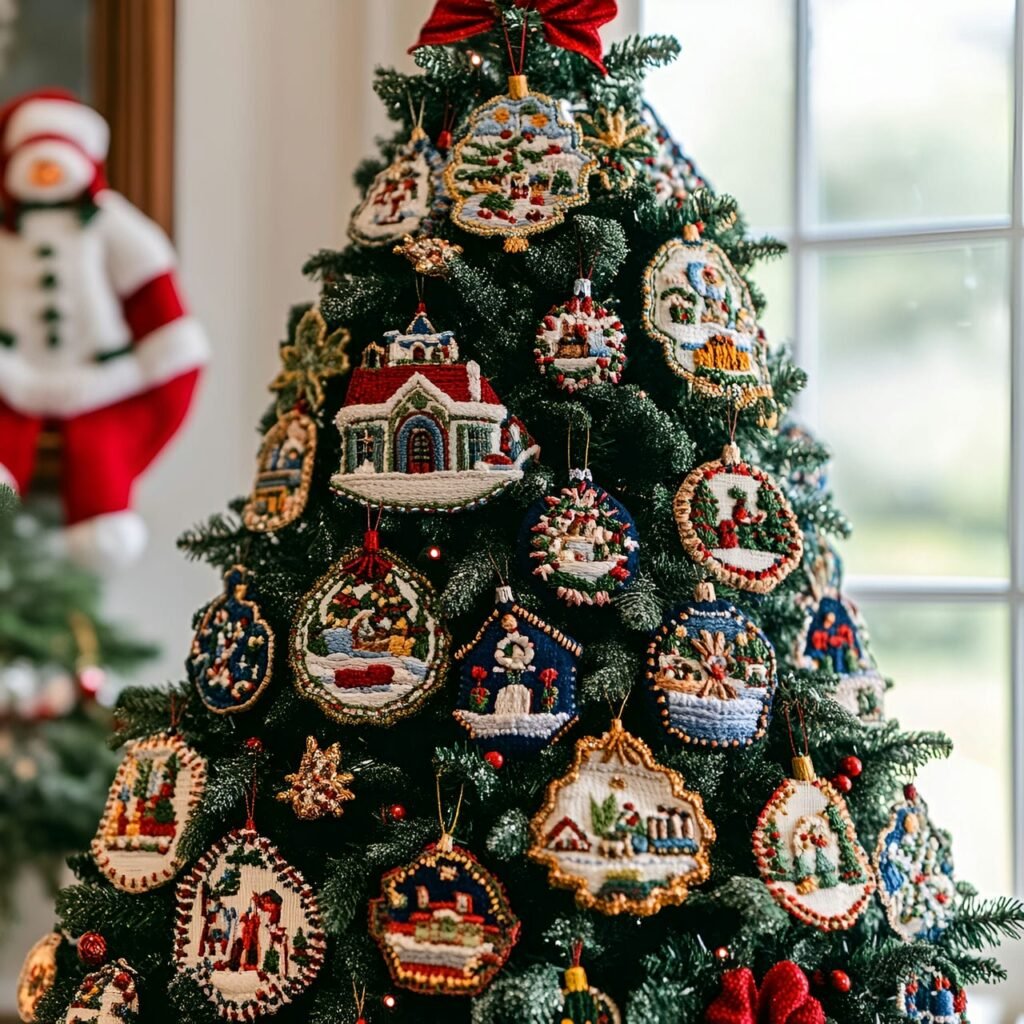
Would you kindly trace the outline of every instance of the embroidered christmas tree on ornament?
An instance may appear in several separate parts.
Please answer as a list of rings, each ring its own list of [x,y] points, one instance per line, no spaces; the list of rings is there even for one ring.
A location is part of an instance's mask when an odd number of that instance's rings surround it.
[[[705,583],[697,587],[696,600],[671,614],[653,636],[648,649],[646,678],[665,731],[686,743],[714,748],[748,746],[762,737],[767,728],[777,681],[775,654],[765,634],[737,608],[725,600],[717,600],[712,585]]]
[[[434,591],[430,582],[380,546],[377,530],[367,530],[362,548],[350,550],[314,587],[301,603],[291,632],[290,661],[296,687],[301,695],[315,701],[328,716],[343,723],[385,725],[416,712],[443,681],[450,639],[437,616]]]
[[[125,960],[119,959],[88,975],[83,979],[68,1008],[64,1019],[66,1024],[137,1024],[141,1021],[139,1001],[137,990],[137,975]]]
[[[458,363],[458,347],[452,331],[436,331],[422,306],[405,332],[391,331],[385,333],[386,345],[371,344],[364,352],[362,366],[352,372],[345,403],[335,418],[342,440],[342,462],[330,485],[339,495],[374,506],[403,511],[454,511],[479,505],[522,478],[524,464],[540,453],[520,420],[510,416],[476,362]]]
[[[56,953],[62,941],[61,933],[53,932],[45,935],[33,945],[26,956],[19,974],[16,995],[17,1007],[20,1019],[27,1024],[36,1021],[36,1011],[43,997],[50,991],[57,977]]]
[[[497,587],[496,606],[473,640],[454,654],[461,663],[461,682],[455,718],[483,750],[496,750],[505,755],[533,753],[559,738],[577,719],[575,688],[578,659],[582,650],[578,643],[514,602],[510,586]]]
[[[649,917],[665,906],[683,903],[691,886],[705,881],[710,873],[709,850],[715,839],[714,827],[706,817],[700,795],[687,790],[681,775],[657,763],[646,743],[627,732],[617,718],[602,737],[586,737],[577,741],[574,761],[567,774],[549,784],[544,804],[531,821],[530,859],[548,868],[550,884],[575,891],[578,905],[612,915],[623,913]]]
[[[703,464],[687,475],[675,496],[674,509],[683,547],[694,561],[703,566],[719,580],[738,589],[768,594],[800,564],[803,547],[802,533],[787,498],[767,473],[741,460],[738,446],[730,443],[725,446],[721,459]]]

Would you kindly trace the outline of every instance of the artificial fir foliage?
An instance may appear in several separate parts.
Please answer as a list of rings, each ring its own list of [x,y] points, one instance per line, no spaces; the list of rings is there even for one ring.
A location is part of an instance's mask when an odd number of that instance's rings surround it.
[[[179,733],[209,763],[207,786],[177,849],[186,879],[227,830],[241,825],[255,783],[258,827],[313,891],[327,943],[318,975],[275,1011],[282,1024],[392,1021],[396,1024],[555,1024],[566,1017],[565,951],[583,942],[587,971],[631,1023],[699,1021],[722,991],[725,972],[741,971],[748,1002],[770,998],[767,976],[780,960],[815,1017],[855,1024],[891,1017],[909,978],[944,978],[952,989],[1001,976],[985,946],[1024,927],[1024,909],[1014,901],[981,902],[960,882],[955,916],[935,942],[903,943],[873,896],[863,847],[873,849],[905,784],[921,765],[951,749],[945,736],[904,731],[895,720],[867,726],[834,700],[837,675],[830,659],[797,665],[794,653],[807,618],[798,597],[809,589],[799,536],[844,536],[848,524],[813,475],[828,459],[822,445],[777,429],[805,380],[783,350],[769,351],[755,325],[764,300],[750,277],[756,262],[782,251],[773,240],[748,240],[737,203],[706,188],[659,126],[651,157],[638,145],[644,71],[673,59],[679,46],[667,37],[624,40],[595,61],[591,43],[611,4],[466,0],[438,5],[416,52],[418,74],[378,71],[375,88],[396,124],[394,139],[356,172],[362,189],[377,189],[419,125],[450,161],[446,179],[467,191],[431,229],[448,244],[349,245],[313,256],[306,269],[324,285],[317,306],[327,331],[347,330],[354,375],[323,352],[323,406],[306,408],[319,433],[305,510],[286,529],[252,532],[240,520],[246,498],[185,534],[181,547],[222,574],[241,563],[277,644],[269,683],[251,708],[231,715],[210,714],[193,684],[124,694],[116,740],[142,739],[168,728],[173,703]],[[718,461],[725,445],[750,472],[717,498],[737,533],[784,564],[767,585],[740,588],[719,576],[716,599],[741,614],[775,651],[774,716],[756,715],[750,746],[687,745],[664,730],[642,694],[651,635],[692,599],[709,574],[681,545],[674,505],[679,486],[697,467]],[[575,676],[575,722],[564,739],[512,757],[475,741],[452,716],[459,705],[464,659],[449,666],[443,650],[471,645],[494,605],[496,583],[512,587],[516,621],[546,624],[581,648]],[[566,485],[566,437],[589,435],[592,478],[629,513],[641,545],[628,587],[607,588],[608,602],[568,604],[530,571],[519,530],[531,506]],[[195,963],[174,976],[174,886],[134,895],[116,890],[86,855],[73,861],[81,882],[59,896],[61,927],[72,937],[96,930],[136,972],[147,1024],[218,1020]],[[584,272],[629,336],[629,358],[617,384],[598,380],[569,394],[535,371],[536,327]],[[861,766],[848,794],[808,808],[847,843],[780,850],[769,878],[757,869],[752,832],[761,812],[786,785],[792,747],[785,720],[798,708],[808,749],[822,772],[855,756]],[[277,798],[313,736],[324,749],[340,742],[353,794],[342,815],[302,821]],[[841,934],[815,927],[777,902],[771,888],[801,871],[826,893],[853,886],[864,899]],[[667,243],[691,287],[660,338],[645,313],[645,271]],[[38,1021],[57,1024],[86,971],[66,941],[57,949],[58,979],[38,1008]],[[555,183],[558,154],[578,173],[589,141],[605,135],[598,152],[645,173],[622,174],[595,158],[588,180]],[[697,632],[719,699],[729,699],[739,652],[707,647]],[[473,860],[448,865],[438,851],[438,801],[451,808],[461,795],[461,815],[444,840]],[[422,681],[413,700],[393,704],[382,669],[400,663]],[[483,504],[453,489],[500,472],[510,461],[517,472]],[[395,362],[381,364],[385,331],[414,321],[422,300],[439,330],[394,332]],[[713,345],[688,377],[666,361],[697,336]],[[478,428],[485,385],[500,397],[502,437]],[[582,135],[543,96],[564,100],[597,128]],[[430,961],[408,974],[384,946]],[[536,154],[542,128],[571,152]],[[458,887],[466,863],[487,884]],[[468,984],[452,984],[451,963],[468,965]],[[456,460],[445,484],[437,465],[443,451]],[[659,861],[687,862],[682,882]],[[296,309],[287,328],[290,343],[306,310]],[[342,675],[309,672],[334,658]],[[368,508],[380,517],[364,547]],[[450,378],[467,401],[435,386]],[[785,833],[781,804],[769,832]],[[457,336],[459,354],[440,349]]]

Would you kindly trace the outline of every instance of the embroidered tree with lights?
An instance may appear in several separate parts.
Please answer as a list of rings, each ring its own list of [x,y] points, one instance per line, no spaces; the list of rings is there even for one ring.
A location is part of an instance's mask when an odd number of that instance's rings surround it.
[[[805,376],[755,323],[765,301],[750,278],[756,261],[780,254],[776,241],[748,239],[737,202],[706,187],[642,101],[643,73],[678,54],[672,38],[632,38],[601,53],[596,29],[614,14],[613,2],[441,0],[416,45],[417,75],[378,71],[375,89],[399,127],[395,140],[356,174],[365,191],[344,249],[318,253],[306,268],[324,287],[315,309],[293,312],[260,453],[256,492],[182,537],[182,548],[228,575],[227,589],[196,622],[229,607],[241,650],[269,653],[243,688],[196,676],[165,691],[137,688],[123,695],[116,720],[128,775],[149,758],[173,808],[174,834],[145,860],[128,837],[72,861],[80,882],[61,894],[49,985],[34,1019],[57,1024],[80,984],[124,1018],[155,1024],[225,1020],[510,1024],[604,1022],[757,1021],[780,999],[809,1022],[963,1014],[963,986],[1001,976],[983,946],[1022,929],[1024,910],[1012,900],[979,901],[962,881],[940,915],[894,930],[887,908],[916,905],[906,873],[887,870],[885,836],[903,785],[928,759],[949,754],[949,740],[866,715],[828,657],[802,668],[819,602],[840,596],[830,538],[844,536],[847,523],[816,479],[827,453],[804,433],[780,428]],[[537,330],[575,295],[591,296],[622,323],[624,370],[602,376],[601,350],[567,345],[573,389],[536,366]],[[530,540],[569,482],[581,507],[615,499],[615,523],[589,518],[546,533],[545,573],[535,573]],[[420,175],[399,236],[386,217],[396,176]],[[190,766],[166,782],[168,757]],[[600,577],[602,602],[580,599]],[[587,114],[584,135],[569,113]]]

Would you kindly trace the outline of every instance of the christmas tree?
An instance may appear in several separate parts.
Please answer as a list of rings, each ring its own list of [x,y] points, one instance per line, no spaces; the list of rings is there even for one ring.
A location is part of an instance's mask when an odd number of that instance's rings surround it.
[[[59,895],[59,924],[34,1019],[53,1024],[90,998],[110,1020],[183,1021],[250,1020],[493,1024],[604,1021],[750,1020],[782,988],[810,1021],[892,1019],[898,992],[955,991],[1002,976],[983,948],[1024,927],[1024,908],[1012,900],[980,901],[962,880],[927,935],[893,930],[885,909],[907,877],[882,866],[893,806],[916,768],[951,751],[944,735],[909,731],[845,703],[829,658],[806,668],[806,593],[819,594],[820,555],[848,526],[828,493],[806,482],[827,459],[821,446],[779,427],[805,379],[783,350],[769,351],[756,319],[765,302],[749,277],[756,262],[781,253],[776,241],[748,239],[737,203],[703,185],[642,102],[644,71],[676,58],[673,38],[631,38],[601,53],[597,31],[615,4],[440,2],[416,45],[417,75],[378,71],[375,88],[399,130],[356,175],[365,192],[343,250],[319,252],[305,268],[324,285],[317,306],[292,313],[251,495],[183,536],[181,546],[225,575],[224,593],[196,616],[201,657],[171,690],[130,689],[119,702],[116,739],[130,743],[92,851],[72,860],[80,882]],[[601,338],[612,307],[626,358],[621,373],[603,374]],[[538,368],[537,328],[550,332],[570,375]],[[152,799],[170,801],[166,836],[142,828]],[[579,298],[568,334],[558,329],[570,294]]]

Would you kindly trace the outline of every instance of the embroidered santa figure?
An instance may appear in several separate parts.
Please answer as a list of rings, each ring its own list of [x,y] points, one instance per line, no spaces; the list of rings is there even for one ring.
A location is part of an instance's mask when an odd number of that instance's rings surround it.
[[[70,555],[93,567],[128,562],[141,552],[146,534],[140,518],[130,510],[133,484],[179,428],[188,409],[208,347],[203,330],[188,314],[177,284],[174,252],[163,231],[104,182],[104,166],[109,140],[109,126],[99,114],[63,92],[45,91],[21,96],[0,112],[0,482],[24,492],[32,478],[40,430],[51,424],[61,436],[61,483]]]

